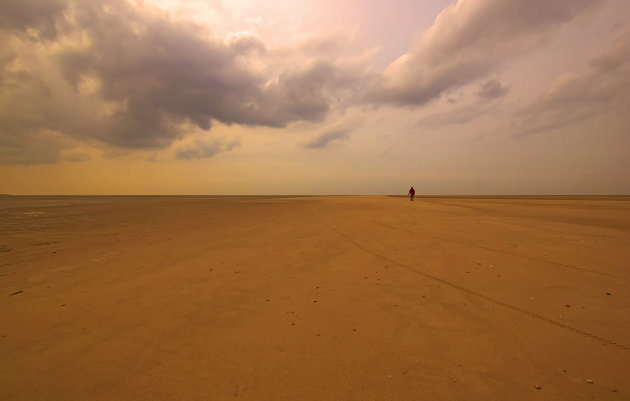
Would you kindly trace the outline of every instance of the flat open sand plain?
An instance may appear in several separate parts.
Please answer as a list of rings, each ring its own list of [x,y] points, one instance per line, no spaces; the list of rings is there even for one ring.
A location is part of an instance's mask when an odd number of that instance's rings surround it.
[[[0,197],[0,400],[495,400],[630,400],[630,197],[559,198],[425,198],[375,197],[48,197]]]

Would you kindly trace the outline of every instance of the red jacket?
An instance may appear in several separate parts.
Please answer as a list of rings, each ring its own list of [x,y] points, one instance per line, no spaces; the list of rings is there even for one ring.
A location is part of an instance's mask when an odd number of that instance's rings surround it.
[[[411,195],[415,195],[415,191],[412,187],[409,191],[410,196]]]

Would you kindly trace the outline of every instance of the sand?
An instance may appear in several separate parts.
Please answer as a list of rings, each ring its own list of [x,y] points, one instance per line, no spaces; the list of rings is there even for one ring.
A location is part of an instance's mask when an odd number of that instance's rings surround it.
[[[560,198],[419,198],[376,197],[158,197],[0,198],[0,400],[630,400],[630,197]]]

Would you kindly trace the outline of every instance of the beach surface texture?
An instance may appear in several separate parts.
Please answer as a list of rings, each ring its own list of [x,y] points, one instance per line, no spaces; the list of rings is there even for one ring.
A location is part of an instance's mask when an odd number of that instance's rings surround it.
[[[406,197],[366,196],[334,197],[0,197],[0,400],[319,400],[630,400],[630,197],[421,197],[412,202]]]

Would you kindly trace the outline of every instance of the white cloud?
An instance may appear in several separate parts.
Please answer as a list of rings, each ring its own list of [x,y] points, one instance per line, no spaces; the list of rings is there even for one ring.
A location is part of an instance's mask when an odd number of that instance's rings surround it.
[[[433,26],[422,35],[407,53],[387,67],[383,81],[369,92],[367,101],[419,105],[424,104],[441,96],[444,92],[473,82],[503,68],[510,63],[545,44],[559,27],[580,15],[606,2],[602,0],[461,0],[441,12]]]

